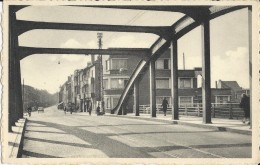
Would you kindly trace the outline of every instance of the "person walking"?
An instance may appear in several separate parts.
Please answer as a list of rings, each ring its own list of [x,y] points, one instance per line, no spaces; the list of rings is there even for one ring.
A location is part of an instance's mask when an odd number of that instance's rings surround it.
[[[247,120],[249,122],[246,124],[250,125],[250,98],[244,93],[243,92],[242,97],[240,103],[240,108],[243,108],[244,112],[244,117],[242,121],[244,124]]]
[[[65,115],[67,110],[66,109],[66,105],[64,105],[64,111]]]
[[[166,115],[168,104],[168,102],[165,96],[162,102],[162,104],[164,115],[165,117]]]
[[[69,108],[70,112],[71,115],[73,111],[72,103]]]
[[[89,102],[88,106],[89,104],[88,108],[89,116],[91,116],[92,108],[92,103],[90,99],[89,101]]]
[[[86,103],[85,107],[86,105],[86,111],[89,112],[89,104],[90,100],[87,100]]]
[[[102,115],[105,114],[105,103],[106,102],[102,101]]]
[[[27,110],[29,117],[31,116],[32,108],[30,105],[27,109]]]
[[[100,104],[98,103],[96,110],[97,115],[99,116],[100,114]]]

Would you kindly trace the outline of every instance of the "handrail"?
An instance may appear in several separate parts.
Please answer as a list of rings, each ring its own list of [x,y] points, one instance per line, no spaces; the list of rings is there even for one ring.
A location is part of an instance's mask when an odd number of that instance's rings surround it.
[[[133,84],[135,83],[137,76],[139,76],[139,74],[143,69],[144,67],[147,63],[147,61],[146,61],[142,59],[141,61],[140,59],[140,61],[130,77],[121,95],[117,105],[116,106],[112,111],[113,112],[111,113],[116,112],[116,114],[118,114],[120,109],[122,105],[125,100],[125,98],[129,92]]]
[[[236,118],[236,119],[241,118],[244,116],[244,112],[242,108],[239,107],[239,103],[229,102],[231,103],[211,103],[211,114],[214,119],[217,115],[217,117],[233,119]],[[180,113],[187,116],[189,115],[194,116],[201,116],[202,114],[202,103],[189,103],[185,104],[179,104],[179,113]],[[139,105],[139,109],[140,113],[150,114],[150,105]],[[156,104],[156,109],[157,113],[160,113],[161,107],[162,109],[161,104]],[[170,108],[172,107],[170,103],[167,108],[167,112],[169,112],[173,109]]]

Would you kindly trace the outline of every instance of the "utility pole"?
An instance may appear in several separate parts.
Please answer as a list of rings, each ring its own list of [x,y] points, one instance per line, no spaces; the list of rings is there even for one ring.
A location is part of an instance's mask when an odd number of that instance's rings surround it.
[[[102,58],[102,54],[99,54],[98,59],[100,63],[99,62],[100,67],[99,65],[99,70],[100,86],[100,104],[101,112],[105,113],[104,112],[104,109],[103,104],[104,106],[103,102],[104,102],[103,98],[104,100],[103,95],[103,69]],[[100,49],[102,49],[102,41],[103,33],[97,33],[98,43],[99,50]]]

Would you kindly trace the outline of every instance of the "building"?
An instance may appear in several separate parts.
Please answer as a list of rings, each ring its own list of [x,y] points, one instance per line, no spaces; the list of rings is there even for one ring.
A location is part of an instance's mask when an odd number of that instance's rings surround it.
[[[220,81],[216,82],[216,85],[218,89],[230,89],[231,91],[231,96],[230,100],[231,102],[235,102],[239,103],[241,99],[242,94],[244,93],[248,95],[250,95],[250,93],[248,89],[244,89],[241,87],[239,85],[236,81],[226,81],[218,80]]]
[[[114,55],[112,56],[103,56],[103,80],[104,96],[105,108],[107,112],[109,112],[116,106],[123,91],[131,75],[142,57],[140,56],[128,56]],[[129,111],[131,112],[133,107],[134,102],[133,101],[133,96],[132,94],[128,100],[128,104],[127,106]]]
[[[126,84],[139,62],[143,58],[142,56],[104,55],[102,56],[103,70],[103,93],[106,112],[110,113],[111,111],[117,104]],[[101,102],[100,89],[101,84],[100,77],[100,68],[101,68],[99,59],[92,58],[91,62],[85,68],[75,71],[70,80],[72,85],[71,95],[73,98],[72,102],[73,102],[79,107],[80,111],[86,111],[89,103],[91,101],[93,105],[93,109],[96,109],[97,105]],[[195,103],[201,103],[202,97],[201,80],[202,68],[195,68],[191,70],[178,70],[179,100],[179,107],[187,105],[192,105]],[[170,49],[161,55],[161,56],[156,62],[156,102],[159,106],[165,96],[171,105],[171,76],[170,53]],[[211,97],[212,103],[223,103],[230,102],[232,98],[231,88],[226,88],[222,87],[220,88],[212,88]],[[140,82],[139,87],[139,101],[140,105],[146,105],[150,104],[149,91],[149,73],[146,72]],[[126,106],[128,112],[133,112],[133,108],[134,102],[133,95],[131,93]]]

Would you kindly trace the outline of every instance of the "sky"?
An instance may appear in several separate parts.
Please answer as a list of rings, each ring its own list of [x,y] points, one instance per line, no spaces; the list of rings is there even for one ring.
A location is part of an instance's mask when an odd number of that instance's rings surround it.
[[[211,84],[213,88],[216,81],[220,79],[226,81],[238,81],[239,85],[245,88],[249,88],[248,53],[247,9],[243,9],[225,15],[215,19],[210,22],[211,33]],[[67,6],[45,7],[40,6],[24,8],[17,13],[17,19],[37,21],[63,22],[78,23],[93,23],[129,25],[169,26],[184,15],[180,13],[139,11],[137,10],[132,11],[104,9],[97,9],[81,7],[65,7]],[[84,68],[90,60],[90,56],[84,55],[46,55],[32,55],[25,58],[21,61],[21,75],[26,85],[30,85],[39,89],[45,89],[51,93],[59,92],[59,86],[65,82],[68,76],[72,74],[74,70]],[[19,46],[42,47],[73,48],[97,48],[97,32],[92,31],[32,30],[19,36]],[[191,69],[202,66],[201,51],[201,28],[199,26],[178,40],[178,65],[179,69],[183,69],[182,53],[185,53],[185,63],[186,69]],[[127,33],[123,33],[103,32],[103,48],[116,47],[135,47],[146,48],[151,46],[158,36],[151,34]]]

